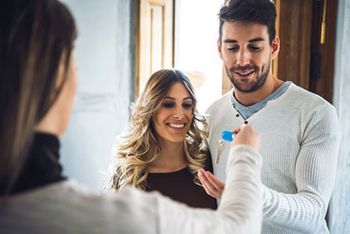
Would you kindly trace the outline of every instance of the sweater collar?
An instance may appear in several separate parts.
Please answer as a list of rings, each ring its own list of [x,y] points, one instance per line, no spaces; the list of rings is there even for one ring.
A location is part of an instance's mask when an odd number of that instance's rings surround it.
[[[59,139],[54,135],[43,133],[37,133],[34,135],[34,139],[29,151],[26,161],[11,193],[16,193],[21,192],[64,180],[65,178],[62,174],[62,167],[59,162],[59,148],[60,146]]]

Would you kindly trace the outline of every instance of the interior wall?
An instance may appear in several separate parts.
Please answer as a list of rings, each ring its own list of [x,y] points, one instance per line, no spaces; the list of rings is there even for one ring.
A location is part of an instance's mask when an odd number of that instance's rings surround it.
[[[350,169],[350,146],[349,142],[350,136],[350,94],[350,67],[348,64],[350,60],[350,51],[348,47],[350,40],[350,0],[339,0],[337,20],[336,58],[335,63],[334,97],[333,103],[337,108],[343,135],[338,164],[338,170],[337,179],[330,207],[329,225],[332,234],[337,234],[350,233]]]
[[[73,110],[73,114],[68,129],[62,139],[61,154],[61,159],[64,169],[64,174],[83,183],[96,191],[101,191],[106,179],[104,174],[110,161],[112,145],[116,136],[128,127],[130,111],[129,107],[134,95],[134,47],[133,41],[134,33],[134,14],[132,0],[106,0],[102,1],[88,0],[64,0],[71,10],[77,23],[79,36],[76,42],[77,67],[78,71],[78,91]]]

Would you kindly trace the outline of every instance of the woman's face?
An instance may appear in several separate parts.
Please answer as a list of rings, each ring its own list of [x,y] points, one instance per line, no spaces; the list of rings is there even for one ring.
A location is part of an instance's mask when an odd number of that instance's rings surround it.
[[[67,79],[59,98],[62,98],[63,104],[62,109],[64,121],[63,131],[65,130],[68,125],[71,116],[74,100],[76,94],[77,88],[77,83],[76,62],[76,58],[74,50],[71,55],[69,66],[67,72]]]
[[[47,132],[59,136],[63,134],[68,125],[71,115],[74,99],[76,92],[77,87],[76,66],[75,55],[73,51],[70,59],[69,66],[67,69],[66,77],[67,75],[65,82],[64,79],[65,77],[65,61],[63,56],[60,62],[57,77],[56,84],[57,90],[61,85],[63,81],[64,81],[64,85],[57,98],[47,113],[43,118],[38,124],[36,128],[39,131],[43,132]]]
[[[156,133],[159,138],[168,142],[177,143],[183,142],[187,133],[189,130],[193,119],[193,115],[194,103],[192,98],[190,94],[182,83],[178,82],[172,86],[168,93],[163,99],[160,107],[155,114],[153,119]]]

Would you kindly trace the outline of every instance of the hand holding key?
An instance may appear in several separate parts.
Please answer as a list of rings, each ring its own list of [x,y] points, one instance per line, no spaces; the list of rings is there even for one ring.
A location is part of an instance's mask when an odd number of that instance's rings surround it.
[[[231,146],[241,144],[248,145],[252,147],[256,150],[258,151],[260,148],[260,138],[258,133],[252,126],[248,124],[244,124],[239,128],[234,131],[236,134],[234,141],[230,144],[233,145]]]
[[[223,145],[224,140],[228,141],[232,140],[231,147],[238,145],[247,145],[252,147],[256,150],[259,150],[260,146],[260,139],[259,135],[255,129],[251,125],[245,124],[240,128],[236,129],[232,132],[228,131],[223,131],[221,142],[219,142],[217,158],[215,159],[218,164],[220,156],[222,152],[222,148],[220,149]],[[200,169],[198,172],[198,177],[200,181],[207,194],[217,199],[221,198],[222,193],[224,189],[225,184],[222,182],[210,172]],[[234,134],[234,140],[232,139]]]

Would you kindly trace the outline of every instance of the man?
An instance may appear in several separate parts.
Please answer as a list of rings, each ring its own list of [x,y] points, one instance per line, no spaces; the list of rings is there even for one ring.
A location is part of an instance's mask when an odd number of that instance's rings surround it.
[[[213,196],[219,198],[224,185],[217,179],[223,181],[225,177],[225,166],[228,148],[218,149],[222,131],[235,129],[243,123],[251,123],[261,134],[261,151],[264,161],[262,171],[262,176],[264,200],[262,233],[329,233],[326,223],[325,217],[335,179],[340,134],[340,130],[335,108],[320,97],[305,90],[290,82],[283,82],[272,75],[271,64],[278,54],[280,46],[279,38],[275,34],[275,26],[276,10],[274,4],[269,0],[238,0],[230,2],[220,10],[220,34],[218,42],[218,52],[224,64],[226,73],[233,84],[234,88],[212,104],[208,109],[209,123],[209,145],[214,162],[218,156],[218,152],[222,151],[220,160],[218,164],[214,163],[214,172],[218,179],[207,172],[200,178],[207,192]]]

